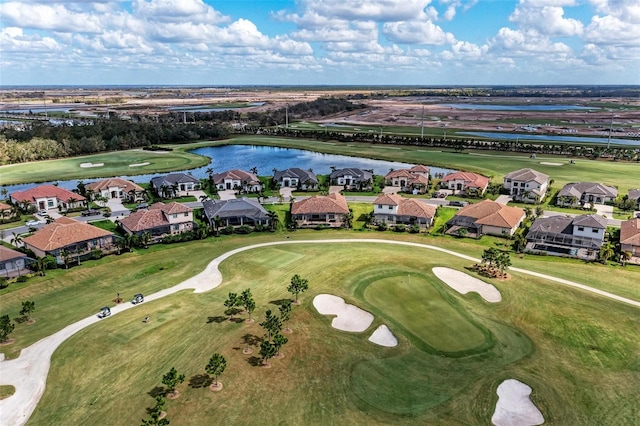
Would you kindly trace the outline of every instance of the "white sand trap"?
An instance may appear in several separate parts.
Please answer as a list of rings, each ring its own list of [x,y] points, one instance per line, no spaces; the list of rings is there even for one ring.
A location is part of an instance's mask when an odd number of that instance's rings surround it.
[[[371,324],[374,318],[372,314],[353,305],[346,304],[344,299],[333,295],[325,294],[319,294],[313,299],[313,304],[320,314],[327,315],[337,315],[332,321],[332,327],[343,331],[356,332],[361,332],[366,330]]]
[[[140,163],[130,164],[129,167],[136,167],[148,165],[151,163],[149,162],[144,162]]]
[[[86,163],[81,163],[80,166],[82,168],[101,167],[104,166],[104,163],[98,163],[84,162]]]
[[[398,342],[396,337],[386,325],[381,325],[371,335],[368,340],[372,342],[381,346],[388,347],[393,347],[397,346]]]
[[[455,290],[462,294],[466,294],[470,292],[475,292],[477,293],[488,302],[492,303],[501,302],[501,294],[494,286],[469,275],[463,272],[449,268],[441,267],[437,267],[432,269],[435,275],[449,286]]]
[[[509,379],[504,381],[498,386],[497,391],[498,399],[494,413],[491,420],[494,425],[501,426],[522,426],[539,425],[544,423],[544,418],[542,414],[529,398],[532,390],[529,386],[515,379]]]
[[[564,163],[556,162],[541,162],[539,163],[543,165],[556,166],[560,166],[564,165]]]

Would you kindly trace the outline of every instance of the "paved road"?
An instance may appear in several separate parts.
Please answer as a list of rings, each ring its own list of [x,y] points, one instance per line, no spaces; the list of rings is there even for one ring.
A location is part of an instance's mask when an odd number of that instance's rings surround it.
[[[45,338],[22,350],[18,358],[11,360],[3,360],[4,356],[0,356],[0,385],[13,385],[16,389],[13,395],[0,401],[0,426],[20,426],[26,423],[35,409],[44,392],[52,354],[59,345],[79,331],[99,321],[107,321],[111,317],[101,320],[94,315],[72,324],[58,332]],[[480,262],[480,259],[438,247],[424,244],[400,241],[373,239],[344,239],[334,240],[317,240],[281,241],[251,245],[230,251],[212,260],[203,272],[173,287],[155,293],[146,297],[146,303],[186,289],[193,289],[196,294],[214,289],[221,284],[222,278],[219,268],[220,263],[235,254],[248,250],[276,245],[292,244],[361,243],[387,244],[409,246],[424,249],[434,250],[474,262]],[[640,307],[640,301],[633,300],[575,282],[519,268],[508,268],[512,270],[524,274],[542,278],[621,302]],[[113,316],[123,311],[140,306],[124,303],[113,308],[111,312]]]

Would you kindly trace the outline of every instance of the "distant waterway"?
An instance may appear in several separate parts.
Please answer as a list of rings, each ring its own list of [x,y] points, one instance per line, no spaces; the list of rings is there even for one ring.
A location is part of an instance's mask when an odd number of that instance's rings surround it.
[[[228,145],[224,146],[202,147],[190,152],[211,158],[211,164],[195,169],[184,171],[198,178],[207,178],[206,170],[210,168],[216,173],[234,169],[249,171],[255,167],[260,176],[273,175],[273,169],[282,170],[289,168],[297,167],[307,170],[311,168],[315,174],[330,174],[332,165],[338,169],[349,168],[372,169],[376,175],[385,175],[392,169],[410,168],[412,164],[320,153],[296,149],[263,146],[241,145]],[[154,177],[164,175],[168,173],[159,173],[120,177],[139,183],[147,183]],[[4,187],[10,192],[21,191],[36,186],[36,184],[19,184]],[[59,186],[70,190],[77,188],[78,180],[57,181]],[[432,175],[449,173],[455,170],[441,168],[429,166]],[[82,179],[86,183],[99,180],[100,179]]]
[[[456,135],[468,135],[488,138],[512,140],[542,141],[547,142],[597,144],[607,144],[609,140],[608,137],[583,137],[556,135],[517,134],[510,133],[488,132],[457,132]],[[611,144],[618,145],[623,145],[636,147],[640,147],[640,139],[627,139],[611,138],[610,140]]]
[[[512,111],[555,111],[578,110],[596,110],[601,108],[575,105],[547,105],[533,104],[511,105],[489,104],[456,103],[455,103],[449,104],[440,104],[439,106],[456,109],[469,110],[492,110],[499,111],[497,110]]]

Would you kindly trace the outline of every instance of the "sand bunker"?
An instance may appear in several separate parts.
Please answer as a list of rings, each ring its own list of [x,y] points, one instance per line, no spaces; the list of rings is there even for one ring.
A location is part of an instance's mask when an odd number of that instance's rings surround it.
[[[344,299],[333,295],[325,294],[319,294],[313,299],[313,304],[319,313],[325,315],[337,315],[332,321],[332,327],[343,331],[356,332],[361,332],[366,330],[371,324],[374,318],[372,314],[353,305],[345,303]]]
[[[397,346],[398,342],[396,337],[386,325],[381,325],[371,335],[368,340],[372,342],[381,346],[388,347],[393,347]]]
[[[494,425],[501,426],[520,426],[539,425],[544,423],[544,417],[530,399],[529,396],[532,390],[529,386],[514,379],[509,379],[504,381],[498,386],[497,391],[498,399],[494,413],[491,420]]]
[[[543,165],[556,166],[561,166],[565,163],[553,162],[541,162],[539,163]]]
[[[98,163],[84,162],[86,163],[81,163],[80,166],[82,168],[101,167],[104,166],[104,163]]]
[[[150,164],[150,162],[144,162],[140,163],[130,164],[129,167],[135,167],[144,166]]]
[[[470,292],[475,292],[488,302],[495,303],[501,301],[501,294],[494,286],[460,271],[443,267],[437,267],[432,269],[433,273],[450,287],[462,294],[466,294]]]

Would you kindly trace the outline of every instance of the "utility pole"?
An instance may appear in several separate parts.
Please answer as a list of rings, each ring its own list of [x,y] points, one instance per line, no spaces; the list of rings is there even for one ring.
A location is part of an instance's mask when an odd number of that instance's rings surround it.
[[[613,123],[614,113],[615,112],[611,111],[611,119],[609,131],[608,138],[607,147],[607,151],[610,147],[612,130]]]
[[[421,129],[421,139],[425,138],[424,137],[424,104],[422,107],[422,112]]]

